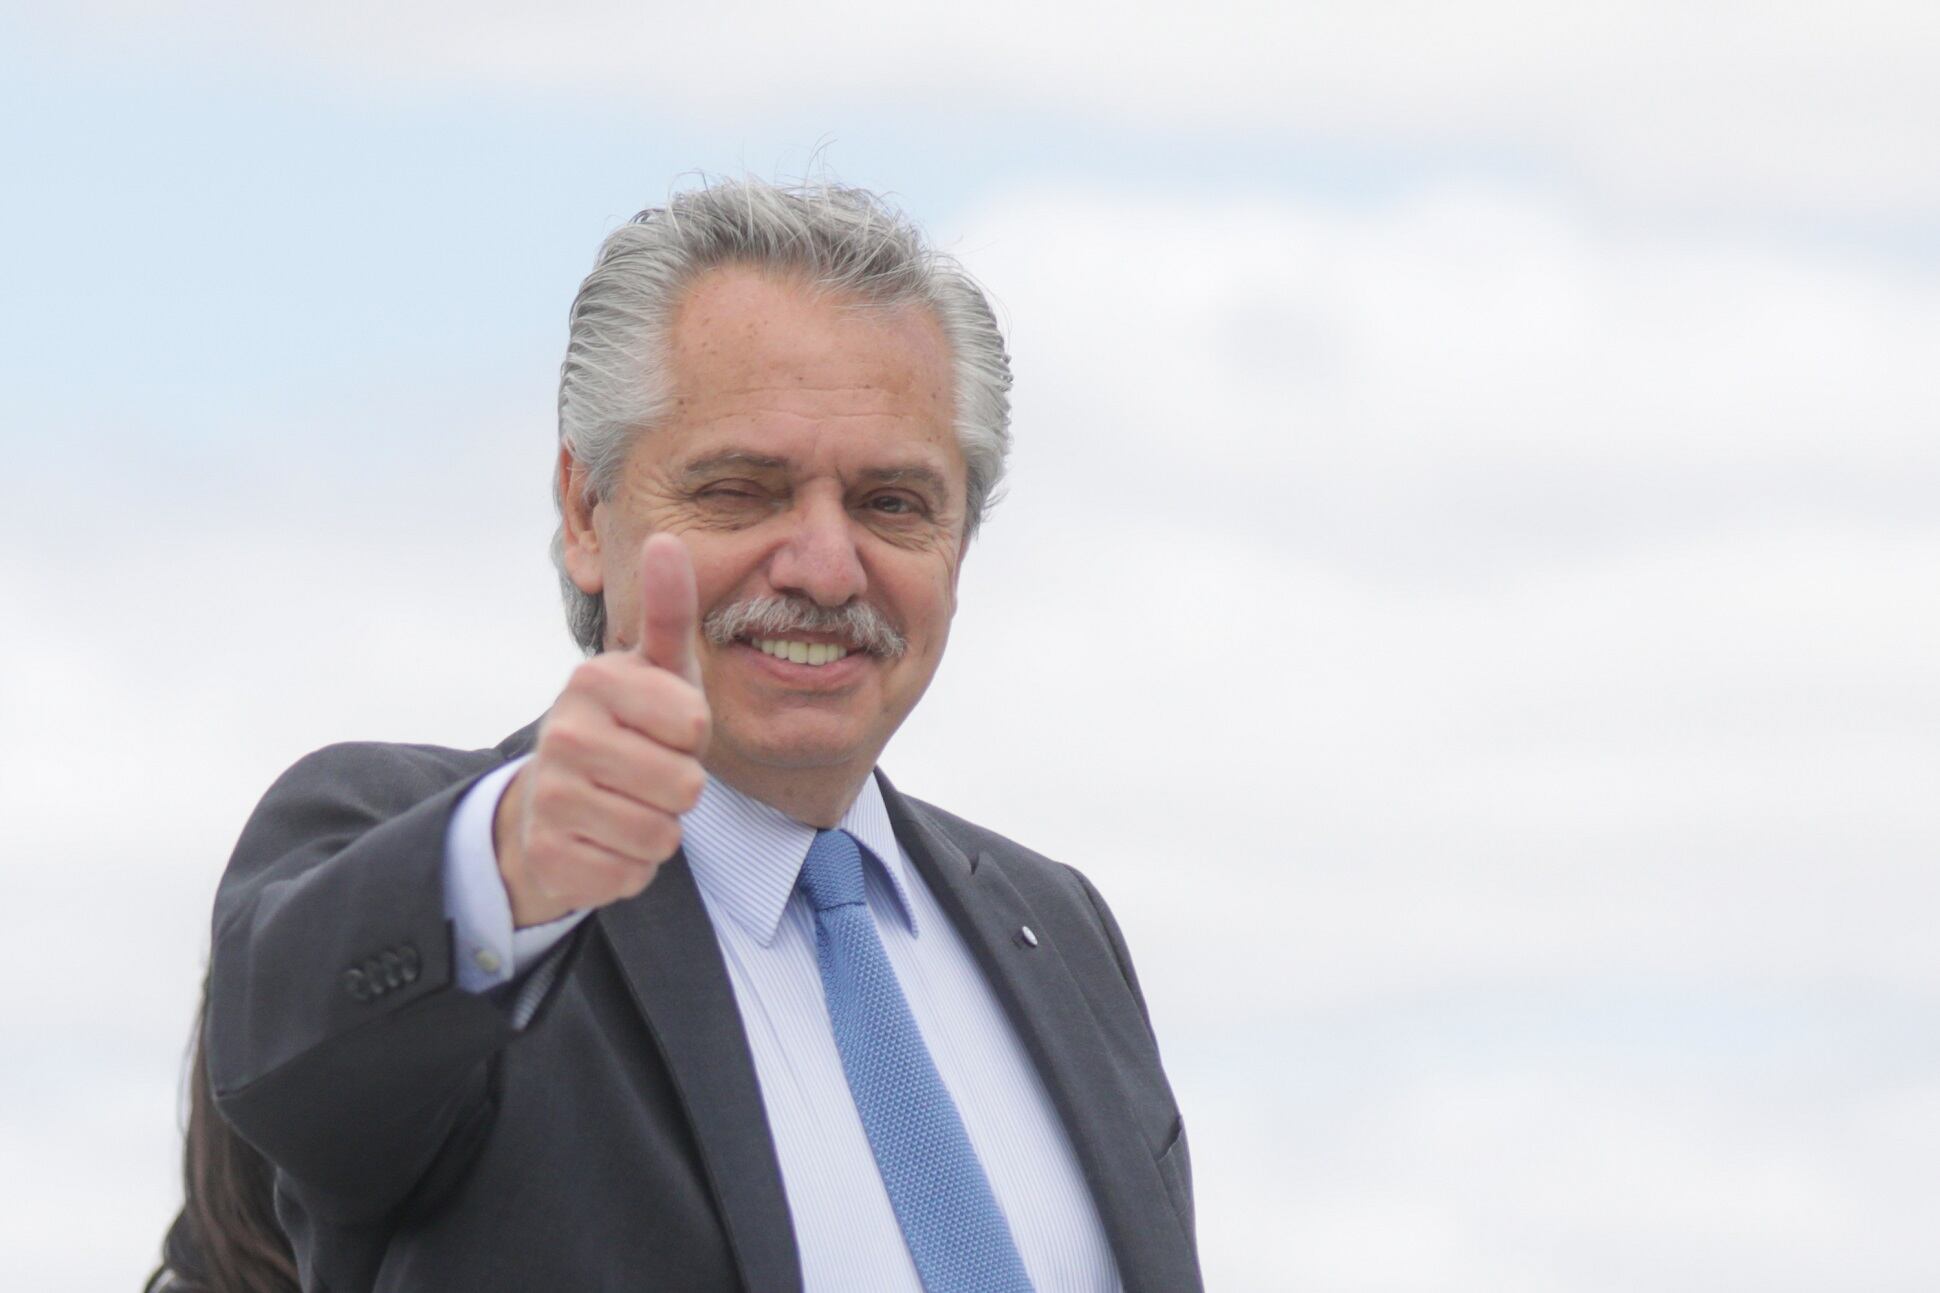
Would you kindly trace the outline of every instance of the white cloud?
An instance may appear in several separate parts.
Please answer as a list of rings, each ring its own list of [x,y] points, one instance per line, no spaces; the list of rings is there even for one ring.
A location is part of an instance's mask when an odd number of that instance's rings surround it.
[[[541,6],[350,0],[326,6],[265,6],[230,0],[189,0],[160,7],[130,0],[86,0],[49,19],[73,45],[149,58],[157,50],[296,71],[366,96],[509,91],[626,101],[714,120],[785,116],[814,132],[815,113],[835,106],[921,104],[950,113],[1059,114],[1157,132],[1248,132],[1268,148],[1345,141],[1392,153],[1449,154],[1553,171],[1618,202],[1697,210],[1767,203],[1867,219],[1934,209],[1940,194],[1940,159],[1929,123],[1940,116],[1940,22],[1920,3],[1778,4],[1752,8],[1636,0],[1558,6],[1506,1],[1453,5],[1407,0],[1384,3],[1161,5],[996,3],[968,13],[853,0],[810,6],[775,3],[674,7],[587,0]]]
[[[1206,1203],[1215,1231],[1232,1228],[1217,1286],[1246,1289],[1442,1290],[1476,1288],[1610,1293],[1643,1287],[1679,1293],[1726,1289],[1922,1289],[1937,1274],[1931,1249],[1919,1240],[1936,1197],[1902,1136],[1867,1134],[1846,1110],[1813,1108],[1809,1093],[1773,1085],[1751,1065],[1726,1063],[1676,1074],[1611,1074],[1608,1059],[1560,1051],[1519,1072],[1513,1052],[1486,1051],[1497,1072],[1463,1074],[1459,1048],[1421,1079],[1398,1072],[1375,1076],[1367,1090],[1333,1099],[1308,1099],[1336,1121],[1301,1120],[1304,1137],[1267,1135],[1257,1150],[1238,1118],[1226,1124],[1262,1178],[1277,1171],[1288,1185],[1277,1197],[1224,1189]],[[1239,1225],[1278,1242],[1247,1245],[1236,1231]],[[1861,1097],[1869,1115],[1893,1102]]]
[[[1040,200],[990,214],[979,263],[1019,325],[1018,464],[1012,499],[965,570],[971,586],[951,675],[916,729],[955,782],[978,781],[996,802],[1032,801],[1058,849],[1146,858],[1124,870],[1180,949],[1242,929],[1294,974],[1284,993],[1391,992],[1460,976],[1653,973],[1797,982],[1846,973],[1930,986],[1940,975],[1915,913],[1935,835],[1926,801],[1940,693],[1924,663],[1940,639],[1940,510],[1902,485],[1937,474],[1924,411],[1935,406],[1936,290],[1862,267],[1801,263],[1732,246],[1674,245],[1595,234],[1549,203],[1500,196],[1491,221],[1456,218],[1436,199],[1361,224],[1296,208],[1219,213],[1131,208],[1111,195]],[[1331,356],[1317,364],[1232,342],[1229,317],[1290,317]],[[950,734],[969,723],[1036,734],[1001,761]],[[1002,662],[1027,662],[1031,686],[991,697],[983,679]],[[1450,235],[1482,227],[1549,232],[1490,241]],[[1225,883],[1178,887],[1179,857]],[[1274,899],[1230,911],[1225,886]]]

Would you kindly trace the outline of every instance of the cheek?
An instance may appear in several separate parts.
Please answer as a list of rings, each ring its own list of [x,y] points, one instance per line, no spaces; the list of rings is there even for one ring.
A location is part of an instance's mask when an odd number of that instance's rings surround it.
[[[946,635],[956,608],[956,584],[953,575],[944,580],[935,594],[936,614],[939,621],[937,628],[939,636]]]
[[[695,573],[699,614],[704,618],[713,611],[748,597],[766,595],[771,592],[763,575],[763,549],[760,543],[740,536],[719,535],[695,530],[669,527],[685,542]]]
[[[910,581],[910,592],[917,600],[908,604],[912,619],[911,628],[922,633],[932,641],[932,653],[940,652],[946,639],[956,606],[956,587],[954,567],[944,564],[925,571],[922,578]]]
[[[631,587],[632,573],[625,571],[611,571],[607,578],[604,599],[607,616],[607,627],[605,649],[631,649],[636,639],[636,628],[639,617],[636,595]]]

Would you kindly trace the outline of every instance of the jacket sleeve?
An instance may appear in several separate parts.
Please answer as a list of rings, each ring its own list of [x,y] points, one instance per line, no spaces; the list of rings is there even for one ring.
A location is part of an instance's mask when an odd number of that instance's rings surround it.
[[[218,1105],[230,1123],[299,1186],[307,1205],[346,1221],[376,1219],[402,1204],[452,1143],[467,1140],[489,1115],[489,1060],[514,1034],[500,1003],[456,988],[440,878],[447,821],[468,787],[501,760],[494,751],[464,754],[425,747],[342,744],[307,756],[276,782],[247,823],[219,888],[214,915],[207,1028],[209,1077]]]

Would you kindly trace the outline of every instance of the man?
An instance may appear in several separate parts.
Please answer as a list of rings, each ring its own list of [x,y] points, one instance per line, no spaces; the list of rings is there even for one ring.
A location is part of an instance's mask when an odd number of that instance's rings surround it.
[[[206,1043],[210,1081],[223,1115],[275,1166],[277,1212],[307,1288],[350,1289],[1187,1289],[1199,1286],[1185,1138],[1120,935],[1098,896],[1078,873],[895,791],[874,769],[879,753],[928,685],[946,644],[963,556],[1003,467],[1009,361],[982,292],[874,197],[834,187],[789,191],[747,181],[687,193],[610,236],[575,303],[561,387],[557,557],[574,632],[589,653],[543,720],[488,751],[361,745],[320,750],[284,774],[247,824],[217,898]]]

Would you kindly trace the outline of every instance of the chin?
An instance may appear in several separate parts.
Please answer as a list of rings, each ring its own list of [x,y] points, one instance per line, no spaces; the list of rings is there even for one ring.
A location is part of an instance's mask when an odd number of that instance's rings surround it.
[[[730,747],[746,762],[767,767],[805,770],[838,767],[858,763],[873,766],[872,745],[858,739],[854,732],[836,733],[825,731],[768,731],[743,735],[721,733],[724,751]]]

